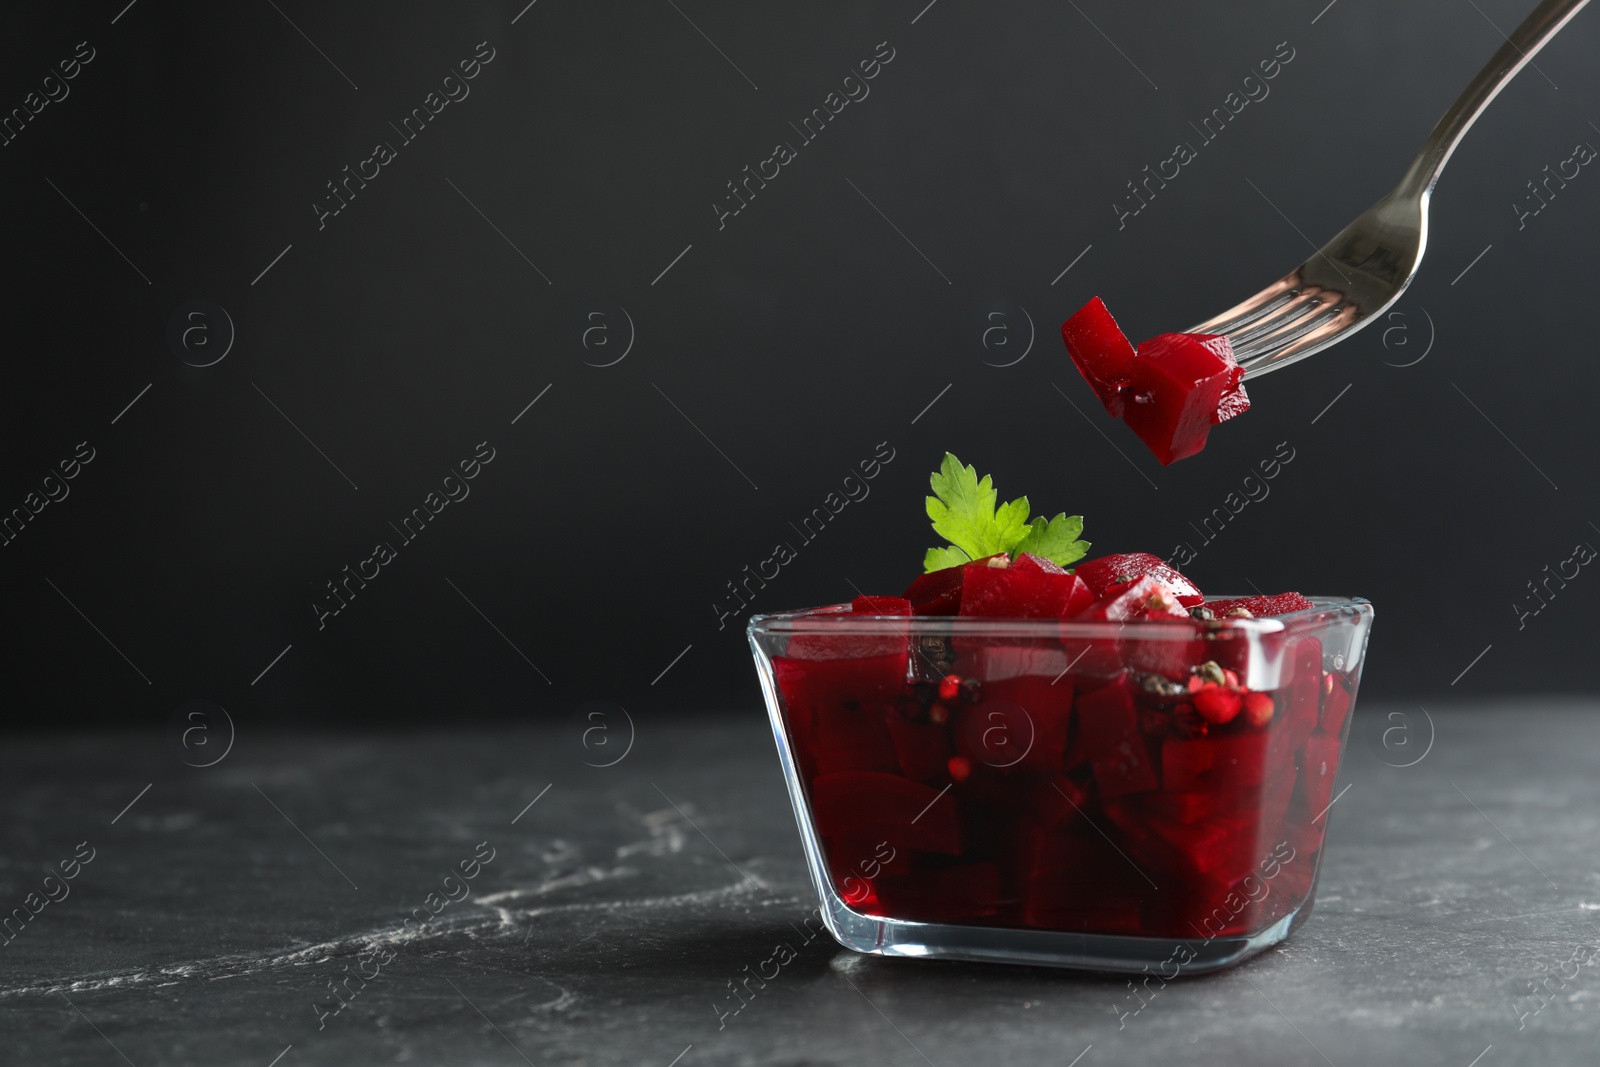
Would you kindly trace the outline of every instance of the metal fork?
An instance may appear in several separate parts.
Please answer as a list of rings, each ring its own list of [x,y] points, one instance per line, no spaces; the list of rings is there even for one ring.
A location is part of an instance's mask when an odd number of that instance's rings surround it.
[[[1438,122],[1398,185],[1295,270],[1238,305],[1189,329],[1192,333],[1227,334],[1248,379],[1293,363],[1356,333],[1398,300],[1418,270],[1427,243],[1429,202],[1434,185],[1461,139],[1504,86],[1531,62],[1533,56],[1583,8],[1589,0],[1544,0],[1516,29]]]

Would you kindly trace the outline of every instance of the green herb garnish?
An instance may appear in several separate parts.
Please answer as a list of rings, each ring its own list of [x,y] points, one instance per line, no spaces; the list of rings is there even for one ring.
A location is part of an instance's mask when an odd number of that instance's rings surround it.
[[[1029,521],[1030,505],[1025,496],[999,506],[990,475],[978,480],[974,466],[963,466],[955,455],[946,452],[940,470],[931,474],[930,483],[934,496],[926,498],[926,509],[934,530],[951,544],[927,550],[924,561],[925,571],[932,572],[1000,553],[1026,552],[1048,559],[1064,567],[1086,556],[1090,543],[1078,539],[1083,527],[1082,517],[1059,514],[1051,520],[1040,516]]]

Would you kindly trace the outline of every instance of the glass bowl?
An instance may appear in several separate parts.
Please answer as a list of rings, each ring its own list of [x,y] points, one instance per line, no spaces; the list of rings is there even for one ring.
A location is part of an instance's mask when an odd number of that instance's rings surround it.
[[[1229,966],[1284,940],[1308,915],[1374,609],[1360,598],[1311,598],[1311,609],[1273,618],[1123,622],[852,614],[850,605],[756,616],[748,631],[823,920],[842,946],[869,954],[1062,966],[1106,971],[1202,973]]]

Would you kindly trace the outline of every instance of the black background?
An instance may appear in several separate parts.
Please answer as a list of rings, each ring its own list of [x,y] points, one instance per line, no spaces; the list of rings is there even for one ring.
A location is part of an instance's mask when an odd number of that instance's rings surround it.
[[[1043,511],[1083,513],[1095,551],[1199,549],[1190,573],[1207,591],[1366,595],[1378,608],[1366,693],[1426,703],[1488,691],[1593,690],[1594,596],[1586,571],[1520,631],[1514,602],[1583,540],[1600,544],[1590,473],[1597,441],[1590,287],[1600,176],[1586,169],[1520,232],[1512,203],[1581,141],[1600,145],[1600,15],[1581,14],[1479,121],[1440,184],[1424,270],[1390,321],[1251,387],[1256,409],[1216,433],[1204,455],[1162,470],[1129,432],[1101,417],[1056,339],[1061,318],[1100,293],[1135,338],[1190,325],[1275,279],[1389,188],[1445,106],[1529,9],[1526,0],[1177,3],[679,3],[177,4],[114,1],[13,10],[0,50],[0,105],[12,109],[85,39],[96,57],[0,154],[7,217],[1,509],[10,511],[85,439],[97,458],[0,553],[8,720],[22,727],[162,723],[187,699],[215,700],[246,730],[288,723],[438,723],[554,714],[591,698],[617,701],[646,719],[688,704],[760,713],[740,617],[719,631],[713,602],[884,441],[895,459],[753,603],[771,611],[902,589],[934,540],[921,510],[927,474],[949,448]],[[484,440],[497,457],[400,557],[320,631],[311,603]],[[1113,207],[1143,167],[1162,160],[1283,41],[1295,56],[1256,102],[1123,229]],[[484,40],[496,58],[322,230],[312,204]],[[173,310],[195,298],[225,307],[238,335],[225,360],[188,367],[166,340]],[[1190,530],[1283,441],[1296,458],[1209,546]],[[791,129],[883,42],[895,57],[812,144]],[[783,140],[799,157],[720,231],[713,204]],[[609,310],[613,347],[587,351],[580,340],[591,310]]]

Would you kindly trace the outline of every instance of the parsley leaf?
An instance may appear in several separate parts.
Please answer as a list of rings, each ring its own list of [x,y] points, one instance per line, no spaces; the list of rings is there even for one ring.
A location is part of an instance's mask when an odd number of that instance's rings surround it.
[[[1078,539],[1083,527],[1082,516],[1067,516],[1063,513],[1048,521],[1042,516],[1033,519],[1026,536],[1014,547],[1013,552],[1025,552],[1050,559],[1060,565],[1067,566],[1083,558],[1087,553],[1090,543]]]
[[[939,470],[929,477],[934,496],[926,498],[926,510],[935,531],[951,544],[927,550],[924,561],[925,571],[932,572],[996,554],[1024,551],[1048,558],[1064,566],[1084,557],[1090,545],[1077,539],[1082,530],[1082,517],[1061,514],[1050,520],[1040,516],[1029,523],[1030,506],[1026,496],[1000,505],[990,475],[979,479],[973,466],[963,464],[952,454],[946,453]]]

